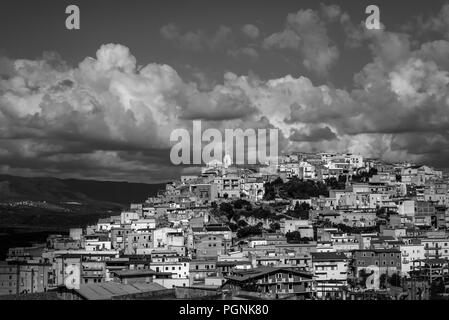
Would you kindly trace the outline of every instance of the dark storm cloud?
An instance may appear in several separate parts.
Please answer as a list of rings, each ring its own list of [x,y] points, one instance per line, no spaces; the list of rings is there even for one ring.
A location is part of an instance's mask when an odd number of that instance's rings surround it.
[[[230,42],[232,31],[229,27],[224,26],[220,26],[214,34],[210,35],[203,30],[189,31],[182,33],[176,25],[172,24],[169,24],[162,27],[160,31],[163,38],[169,41],[178,48],[195,51],[202,51],[206,50],[215,51],[223,48]]]
[[[326,126],[327,127],[321,128],[320,127],[311,129],[309,133],[302,133],[296,129],[289,138],[291,141],[302,142],[306,141],[307,142],[316,142],[326,140],[333,140],[337,138],[335,134],[330,128]]]

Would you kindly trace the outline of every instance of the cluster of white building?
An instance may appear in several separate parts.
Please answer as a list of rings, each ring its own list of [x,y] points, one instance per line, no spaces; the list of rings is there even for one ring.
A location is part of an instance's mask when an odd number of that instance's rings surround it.
[[[364,289],[379,289],[380,274],[396,274],[409,279],[413,270],[425,265],[449,260],[449,240],[447,231],[449,226],[448,185],[442,173],[426,166],[413,166],[409,164],[387,164],[374,159],[364,159],[361,155],[321,153],[317,154],[298,154],[281,156],[275,174],[265,167],[245,168],[230,166],[229,159],[223,164],[216,161],[205,167],[199,175],[182,176],[179,180],[167,184],[165,190],[141,203],[131,204],[129,209],[84,228],[71,229],[69,235],[50,236],[45,245],[26,248],[11,248],[7,260],[0,264],[0,294],[10,294],[40,292],[61,287],[78,290],[84,286],[109,282],[131,283],[136,282],[156,283],[165,288],[201,286],[218,288],[231,279],[237,284],[236,275],[277,268],[287,273],[291,270],[300,270],[313,276],[313,287],[308,287],[318,298],[330,295],[341,298],[353,279],[366,272],[375,278]],[[340,181],[341,188],[330,190],[328,195],[303,199],[264,200],[265,184],[280,176],[285,182],[294,177],[305,180],[324,181],[333,177]],[[231,230],[229,223],[214,215],[213,210],[223,202],[232,204],[236,199],[245,200],[254,207],[263,207],[274,212],[270,219],[241,215],[244,225],[258,225],[269,230],[274,223],[279,228],[243,238],[237,238],[236,230]],[[296,206],[306,203],[310,209],[308,219],[295,218],[289,215]],[[265,290],[271,294],[300,294],[287,284]],[[300,242],[286,241],[294,233],[300,238]]]

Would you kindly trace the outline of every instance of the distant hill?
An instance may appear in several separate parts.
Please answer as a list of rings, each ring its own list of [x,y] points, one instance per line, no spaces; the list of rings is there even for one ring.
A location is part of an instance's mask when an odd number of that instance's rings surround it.
[[[0,175],[0,261],[4,258],[9,247],[29,245],[34,242],[44,242],[49,233],[67,233],[69,228],[86,226],[97,222],[99,218],[104,218],[118,214],[132,202],[142,202],[150,196],[156,195],[159,190],[164,188],[165,184],[152,184],[70,179],[61,179],[48,177],[23,177],[7,175]],[[10,205],[9,201],[20,201],[22,200],[34,201],[31,205],[25,204],[18,204]]]
[[[49,177],[24,177],[5,175],[0,175],[0,201],[19,200],[46,201],[55,203],[71,201],[84,202],[103,202],[119,204],[127,206],[132,202],[142,202],[150,196],[156,195],[159,190],[164,188],[164,184],[155,184],[135,183],[91,180],[69,179],[61,179]]]

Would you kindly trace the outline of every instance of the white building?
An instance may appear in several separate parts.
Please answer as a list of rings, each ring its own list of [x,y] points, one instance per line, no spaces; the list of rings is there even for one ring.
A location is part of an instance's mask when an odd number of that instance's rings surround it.
[[[416,260],[424,259],[425,255],[424,244],[405,244],[400,246],[399,248],[401,252],[401,274],[404,276],[409,276],[409,272],[411,271],[412,267],[412,262]]]
[[[131,223],[131,228],[132,230],[155,229],[156,227],[156,220],[152,218],[146,218],[148,219],[143,219],[133,220]]]
[[[348,273],[348,258],[343,253],[329,252],[312,252],[312,262],[313,270],[316,280],[317,297],[320,298],[327,295],[341,296],[343,287],[347,285]]]

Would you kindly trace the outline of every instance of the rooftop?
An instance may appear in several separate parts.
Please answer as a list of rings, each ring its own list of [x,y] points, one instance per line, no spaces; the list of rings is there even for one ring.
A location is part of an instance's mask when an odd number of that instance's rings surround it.
[[[137,294],[156,291],[167,290],[166,288],[159,284],[155,283],[145,283],[123,284],[115,282],[106,282],[104,283],[100,283],[88,284],[86,285],[82,284],[79,289],[75,289],[80,295],[86,299],[91,300],[109,300],[115,297],[124,296],[133,294]]]

